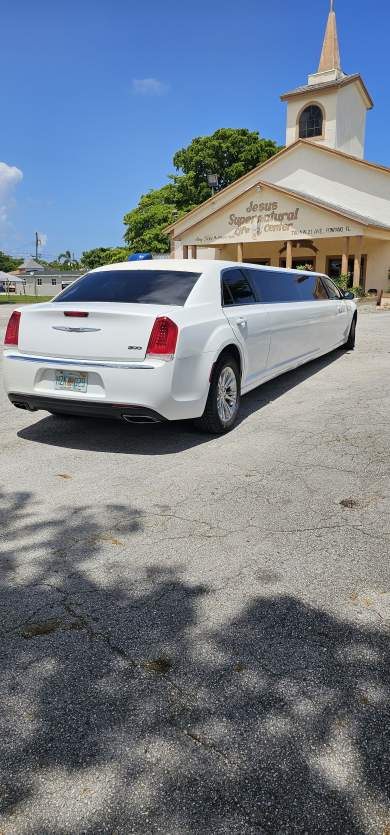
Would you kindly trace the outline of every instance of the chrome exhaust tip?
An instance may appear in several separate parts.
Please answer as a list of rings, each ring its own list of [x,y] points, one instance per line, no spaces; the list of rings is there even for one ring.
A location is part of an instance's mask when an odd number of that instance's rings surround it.
[[[32,412],[39,410],[35,407],[31,406],[26,402],[22,401],[12,401],[14,406],[21,409]]]
[[[151,424],[160,422],[155,418],[149,415],[130,415],[122,414],[122,417],[126,422],[134,424]]]

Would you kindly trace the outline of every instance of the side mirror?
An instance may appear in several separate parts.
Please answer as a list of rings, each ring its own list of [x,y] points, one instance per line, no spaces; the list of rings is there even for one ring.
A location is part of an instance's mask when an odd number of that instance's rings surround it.
[[[355,298],[355,294],[351,291],[343,291],[343,296],[345,299],[352,300]]]

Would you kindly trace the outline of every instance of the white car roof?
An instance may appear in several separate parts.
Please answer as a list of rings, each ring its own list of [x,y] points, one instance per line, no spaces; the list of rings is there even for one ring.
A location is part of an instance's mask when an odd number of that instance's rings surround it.
[[[171,269],[171,270],[197,272],[200,273],[207,271],[214,267],[218,270],[229,268],[251,267],[270,272],[279,272],[282,270],[287,272],[285,268],[268,266],[247,262],[207,259],[161,259],[160,258],[141,261],[125,261],[99,267],[87,272],[106,271],[114,269],[126,270]],[[288,272],[297,273],[308,272],[291,269]],[[323,273],[310,271],[310,275],[323,275]]]

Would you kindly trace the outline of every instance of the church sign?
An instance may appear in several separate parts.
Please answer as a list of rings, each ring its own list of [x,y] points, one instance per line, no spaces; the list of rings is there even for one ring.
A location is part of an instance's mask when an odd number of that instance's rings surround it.
[[[217,245],[241,242],[272,241],[276,240],[325,238],[361,234],[361,227],[352,225],[349,221],[328,211],[288,197],[267,189],[259,195],[254,188],[253,195],[237,200],[227,208],[221,210],[195,226],[185,234],[185,243],[197,245]]]
[[[241,216],[231,213],[229,217],[229,225],[239,227],[252,225],[252,229],[256,225],[256,235],[260,236],[262,232],[287,231],[293,227],[295,222],[298,218],[299,208],[292,209],[291,211],[279,211],[279,206],[278,202],[266,203],[254,203],[252,200],[246,208],[246,214]]]

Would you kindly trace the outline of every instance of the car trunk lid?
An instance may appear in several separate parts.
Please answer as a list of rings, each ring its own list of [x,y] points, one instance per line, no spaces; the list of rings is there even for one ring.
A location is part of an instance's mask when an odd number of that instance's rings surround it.
[[[36,355],[57,357],[73,359],[77,358],[101,360],[126,361],[140,361],[145,358],[148,342],[155,320],[158,316],[171,315],[175,308],[160,305],[142,304],[123,304],[95,302],[71,303],[51,303],[31,309],[23,309],[21,318],[19,334],[19,351]]]

